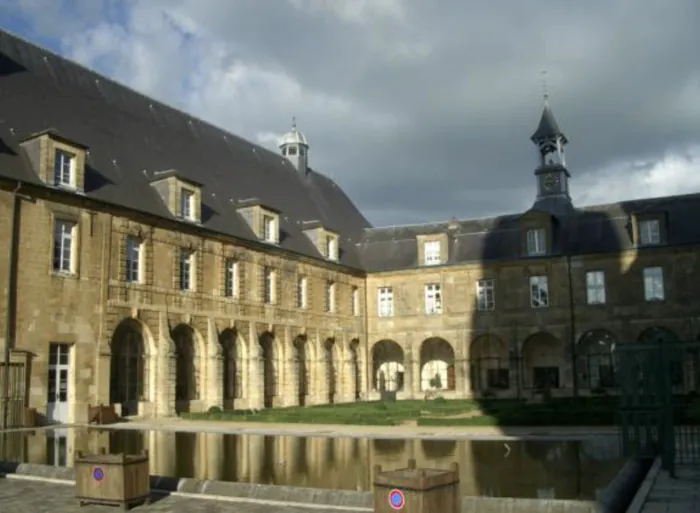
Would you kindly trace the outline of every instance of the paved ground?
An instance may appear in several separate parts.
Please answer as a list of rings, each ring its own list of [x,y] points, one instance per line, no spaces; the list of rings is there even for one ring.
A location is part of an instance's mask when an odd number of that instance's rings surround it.
[[[671,478],[666,471],[660,471],[655,480],[641,510],[641,513],[687,513],[700,512],[700,468],[684,467],[678,467],[675,479]]]
[[[74,486],[36,481],[0,478],[0,512],[15,513],[115,513],[122,510],[116,507],[88,505],[80,507],[74,495],[75,491]],[[333,509],[327,506],[320,508],[286,506],[280,503],[227,502],[216,500],[175,496],[154,496],[154,502],[149,505],[144,505],[131,509],[136,513],[265,513],[273,512],[284,513],[323,513],[327,512],[350,513],[368,513],[368,510]]]

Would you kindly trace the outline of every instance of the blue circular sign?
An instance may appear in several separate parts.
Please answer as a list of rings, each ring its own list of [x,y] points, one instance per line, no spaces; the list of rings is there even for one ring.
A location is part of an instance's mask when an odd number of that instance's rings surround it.
[[[97,467],[93,469],[93,476],[94,480],[98,481],[98,482],[103,480],[104,476],[104,472],[103,471],[100,467]]]
[[[389,504],[394,510],[402,510],[405,504],[405,499],[404,495],[402,491],[397,489],[394,489],[389,492],[388,498]]]

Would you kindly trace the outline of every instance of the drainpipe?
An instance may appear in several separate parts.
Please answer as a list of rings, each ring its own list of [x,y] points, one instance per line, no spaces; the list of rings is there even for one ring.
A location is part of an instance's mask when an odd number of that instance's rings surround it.
[[[17,186],[12,193],[11,234],[8,265],[8,277],[6,299],[5,334],[5,339],[3,359],[3,402],[2,429],[8,428],[8,415],[10,386],[9,381],[9,370],[11,350],[14,341],[15,329],[16,296],[17,282],[17,248],[19,243],[20,209],[20,200],[18,193],[22,185],[22,182],[17,182]]]
[[[569,301],[570,323],[570,343],[572,358],[573,396],[578,397],[578,380],[576,364],[577,363],[576,354],[576,328],[575,307],[572,276],[571,263],[571,255],[567,253],[566,259],[567,265]]]

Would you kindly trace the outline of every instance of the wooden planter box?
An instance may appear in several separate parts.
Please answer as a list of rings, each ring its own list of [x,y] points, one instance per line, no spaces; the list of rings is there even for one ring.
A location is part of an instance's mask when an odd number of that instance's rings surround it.
[[[81,507],[85,504],[93,504],[118,505],[126,510],[135,504],[150,503],[150,487],[149,458],[147,450],[140,455],[112,454],[107,454],[103,453],[87,455],[79,451],[74,463],[76,486],[76,495]]]
[[[459,467],[457,463],[452,463],[450,470],[432,469],[416,469],[416,460],[410,459],[407,468],[383,472],[378,464],[374,468],[374,513],[392,513],[399,510],[405,513],[461,513],[461,497],[459,487]],[[394,507],[391,500],[392,492],[394,496],[403,494],[404,502],[402,507],[394,501]]]
[[[109,406],[100,405],[96,406],[88,405],[88,424],[111,424],[115,423],[120,419],[116,412],[114,405],[107,405]]]

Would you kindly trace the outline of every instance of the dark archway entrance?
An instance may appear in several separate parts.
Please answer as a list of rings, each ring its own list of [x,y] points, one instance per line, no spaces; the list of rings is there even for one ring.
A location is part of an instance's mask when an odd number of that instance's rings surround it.
[[[196,356],[195,345],[195,333],[191,326],[184,324],[180,324],[172,330],[171,335],[175,347],[176,365],[176,382],[175,384],[176,412],[187,412],[190,408],[189,402],[199,398],[197,368],[195,361]]]
[[[259,342],[261,350],[263,381],[263,402],[265,408],[272,408],[274,404],[274,399],[277,395],[277,382],[278,384],[276,345],[273,333],[266,332],[259,336]]]
[[[324,343],[324,355],[326,376],[327,394],[327,400],[328,404],[334,404],[335,400],[337,383],[337,373],[335,361],[335,357],[336,348],[334,339],[327,339]]]
[[[610,332],[604,329],[594,329],[583,334],[578,343],[576,350],[576,370],[578,377],[578,386],[582,389],[587,389],[594,392],[601,391],[615,387],[615,351],[617,340]]]
[[[219,337],[222,350],[222,363],[223,393],[224,409],[235,409],[235,400],[242,397],[242,364],[241,353],[239,345],[238,335],[236,329],[226,329],[221,332]]]
[[[501,338],[493,334],[484,334],[473,340],[470,346],[470,379],[472,391],[485,393],[500,390],[507,390],[511,387],[510,356],[507,345]]]
[[[110,402],[114,404],[121,404],[122,416],[138,415],[138,403],[143,399],[144,391],[145,372],[144,343],[142,326],[136,319],[125,319],[117,327],[112,338],[111,347]]]
[[[297,386],[298,404],[301,406],[305,406],[308,393],[309,375],[307,351],[307,342],[305,337],[299,336],[294,340],[295,356],[295,365],[297,377]]]
[[[523,378],[523,385],[524,389],[543,390],[562,388],[561,367],[564,362],[563,349],[557,338],[546,332],[539,332],[528,337],[523,344],[522,352]]]
[[[375,390],[381,391],[399,391],[404,389],[404,354],[403,350],[399,344],[392,340],[381,340],[372,347],[372,366],[373,370],[372,381]]]

